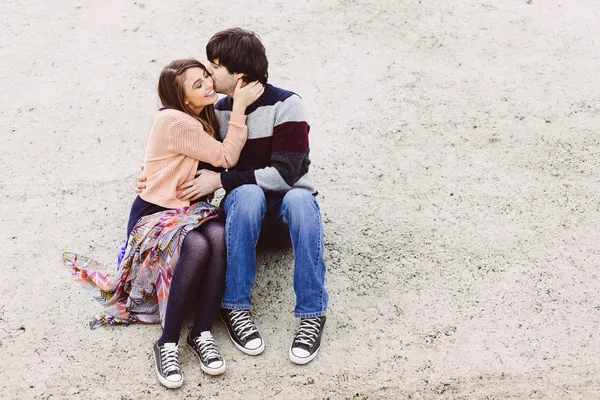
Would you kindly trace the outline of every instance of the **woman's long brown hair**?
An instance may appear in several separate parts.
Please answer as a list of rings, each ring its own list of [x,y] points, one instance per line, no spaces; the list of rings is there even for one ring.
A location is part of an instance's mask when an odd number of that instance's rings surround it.
[[[219,130],[219,123],[215,113],[213,105],[205,106],[199,114],[194,113],[185,103],[185,95],[183,86],[184,72],[190,68],[197,67],[208,73],[204,65],[195,59],[179,59],[172,62],[163,69],[160,75],[158,87],[158,94],[163,107],[182,111],[198,120],[202,125],[205,131],[215,138]]]

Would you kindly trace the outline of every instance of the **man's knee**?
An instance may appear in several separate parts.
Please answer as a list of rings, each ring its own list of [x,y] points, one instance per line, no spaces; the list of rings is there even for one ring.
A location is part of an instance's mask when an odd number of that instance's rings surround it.
[[[238,217],[249,216],[247,217],[258,215],[262,217],[266,210],[266,200],[264,192],[258,185],[242,185],[230,193],[226,206],[226,214],[228,215],[234,213]]]
[[[283,199],[282,206],[282,212],[289,217],[295,215],[302,216],[306,216],[319,213],[318,205],[315,198],[312,193],[304,189],[292,189],[286,193]]]

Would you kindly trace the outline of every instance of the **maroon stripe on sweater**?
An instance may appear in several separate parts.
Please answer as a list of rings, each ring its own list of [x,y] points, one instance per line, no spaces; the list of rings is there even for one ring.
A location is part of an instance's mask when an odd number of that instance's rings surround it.
[[[273,131],[273,143],[272,152],[282,152],[305,153],[309,146],[308,135],[310,128],[308,124],[304,121],[299,122],[285,122],[275,127]]]

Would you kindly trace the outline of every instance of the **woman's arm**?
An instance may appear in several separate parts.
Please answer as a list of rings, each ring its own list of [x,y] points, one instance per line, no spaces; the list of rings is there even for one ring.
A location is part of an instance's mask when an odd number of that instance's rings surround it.
[[[216,167],[231,168],[236,164],[247,139],[247,128],[245,124],[246,117],[245,112],[246,108],[259,98],[264,93],[264,86],[259,82],[252,82],[242,87],[243,81],[239,78],[233,96],[234,101],[227,136],[222,143],[216,140],[209,135],[191,119],[187,119],[176,122],[170,129],[169,150],[209,163]]]
[[[209,163],[216,167],[231,168],[236,164],[247,139],[247,128],[245,124],[246,116],[242,114],[238,114],[232,113],[227,136],[222,143],[205,132],[200,123],[186,119],[176,121],[170,126],[169,131],[168,149],[173,152],[183,154],[198,160]]]

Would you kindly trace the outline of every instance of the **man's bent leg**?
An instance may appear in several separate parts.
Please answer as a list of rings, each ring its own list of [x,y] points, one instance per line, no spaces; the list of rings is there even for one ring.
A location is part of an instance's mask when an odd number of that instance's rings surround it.
[[[263,190],[257,185],[243,185],[230,192],[225,200],[224,208],[226,216],[226,227],[225,231],[227,250],[227,261],[226,288],[221,307],[228,309],[250,309],[251,299],[251,290],[256,277],[256,245],[260,232],[262,221],[266,211],[266,202]]]
[[[296,295],[295,317],[300,318],[320,317],[326,314],[328,299],[328,294],[324,287],[325,273],[323,233],[320,211],[316,198],[309,192],[303,189],[292,189],[284,195],[281,207],[281,215],[284,222],[288,224],[295,258],[294,277],[294,288]]]

